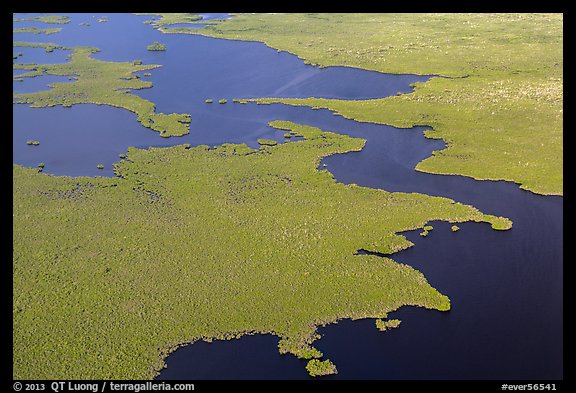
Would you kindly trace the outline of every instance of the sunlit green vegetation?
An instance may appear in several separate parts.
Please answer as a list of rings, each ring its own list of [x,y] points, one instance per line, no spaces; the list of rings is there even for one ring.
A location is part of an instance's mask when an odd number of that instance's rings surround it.
[[[104,165],[102,164],[98,164],[97,167],[99,169],[103,169],[104,167]]]
[[[277,145],[278,143],[277,141],[269,139],[261,138],[257,140],[258,144],[262,145],[273,146]]]
[[[227,102],[227,100],[225,99],[220,99],[218,102],[221,104],[226,104]]]
[[[351,101],[347,100],[297,99],[267,100],[263,102],[283,102],[333,110],[345,117],[365,122],[383,123],[401,127],[428,125],[435,129],[426,133],[426,137],[445,140],[448,147],[419,163],[415,169],[431,173],[464,175],[479,179],[506,180],[519,183],[521,188],[537,193],[562,195],[563,188],[563,14],[292,14],[242,14],[210,26],[186,33],[241,40],[262,41],[274,48],[296,54],[309,63],[325,66],[349,66],[389,73],[433,75],[442,75],[449,78],[434,78],[425,83],[416,83],[414,94],[404,94],[383,99]]]
[[[168,148],[128,149],[127,158],[113,165],[117,177],[56,177],[14,164],[13,173],[13,379],[140,379],[153,377],[163,366],[163,359],[179,345],[200,340],[236,338],[248,333],[270,333],[280,337],[279,350],[306,358],[321,356],[311,345],[318,338],[315,327],[347,318],[385,318],[387,313],[408,305],[448,311],[450,300],[429,285],[420,272],[391,258],[357,254],[358,248],[390,255],[414,245],[399,233],[424,227],[430,221],[507,223],[510,228],[511,221],[485,214],[472,207],[443,198],[411,193],[394,193],[336,182],[327,170],[316,170],[323,156],[361,150],[366,141],[288,122],[275,121],[269,125],[305,138],[300,141],[252,149],[245,145],[226,144],[214,147],[182,145]],[[328,365],[311,361],[309,369],[315,375],[324,374]]]
[[[424,228],[424,230],[429,231],[433,230],[433,226],[429,225],[425,226],[424,226],[423,230]]]
[[[13,47],[39,47],[44,48],[46,52],[51,52],[55,50],[56,49],[67,49],[62,46],[57,44],[51,43],[44,43],[30,42],[14,41],[13,43]]]
[[[311,376],[322,376],[326,375],[337,374],[337,370],[335,365],[331,361],[327,359],[328,360],[321,361],[317,359],[313,359],[308,362],[306,368]]]
[[[175,24],[189,23],[196,22],[202,19],[199,15],[188,13],[136,13],[136,15],[146,15],[155,16],[159,17],[157,18],[146,21],[153,26],[157,27]]]
[[[451,227],[451,231],[454,232],[458,231],[460,228],[460,227],[456,225],[452,225]]]
[[[401,322],[401,321],[397,319],[393,319],[384,321],[383,319],[376,319],[376,326],[378,330],[383,331],[384,331],[396,328],[400,326]]]
[[[77,81],[66,83],[58,82],[49,85],[51,89],[34,93],[14,94],[14,101],[18,103],[29,103],[33,107],[49,107],[57,105],[70,106],[75,104],[88,103],[108,105],[127,109],[137,114],[139,123],[158,132],[164,137],[185,135],[189,132],[190,114],[171,114],[155,113],[155,104],[129,92],[132,90],[152,87],[152,83],[136,78],[133,73],[159,67],[159,65],[144,65],[138,60],[131,62],[108,62],[95,59],[90,56],[100,50],[92,47],[75,47],[67,48],[51,44],[28,44],[14,41],[13,46],[27,46],[44,47],[48,49],[65,49],[72,50],[69,62],[61,64],[14,64],[12,68],[28,70],[31,72],[18,75],[19,78],[36,76],[44,73],[54,75],[69,75],[77,77]]]
[[[213,99],[207,99],[206,98],[205,103],[213,103]]]
[[[14,18],[13,20],[14,22],[31,21],[37,21],[49,24],[66,24],[70,22],[70,20],[69,16],[53,15],[48,15],[44,16],[31,17],[21,18]]]
[[[27,145],[37,146],[41,143],[39,141],[35,140],[27,140]]]
[[[27,27],[23,28],[15,28],[13,29],[13,33],[24,33],[43,34],[47,34],[45,35],[54,34],[59,32],[63,29],[61,28],[42,28],[44,29],[33,27]]]
[[[150,51],[166,51],[166,45],[160,43],[156,41],[152,44],[147,46],[147,50]]]
[[[318,338],[318,335],[315,335],[307,340],[295,341],[287,338],[283,338],[278,342],[278,347],[280,354],[285,354],[289,353],[301,359],[305,359],[320,358],[323,356],[323,353],[309,344]]]

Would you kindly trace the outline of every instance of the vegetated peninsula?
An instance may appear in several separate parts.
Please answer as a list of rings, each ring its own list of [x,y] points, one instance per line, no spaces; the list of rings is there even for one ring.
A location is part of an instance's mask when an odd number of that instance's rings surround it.
[[[24,33],[43,34],[47,34],[45,35],[54,34],[59,32],[63,29],[61,28],[43,28],[43,29],[35,27],[27,27],[23,28],[15,28],[13,29],[13,33]]]
[[[63,47],[55,44],[43,43],[29,43],[13,42],[14,47],[21,46],[43,47],[47,50],[63,49],[71,50],[70,61],[62,64],[14,64],[12,68],[27,70],[31,72],[17,75],[17,78],[34,77],[44,73],[54,75],[69,75],[78,78],[73,82],[63,83],[59,82],[50,84],[51,89],[33,93],[13,94],[15,103],[29,103],[33,107],[49,107],[57,105],[70,106],[75,104],[88,103],[108,105],[123,108],[136,113],[141,124],[158,132],[164,137],[185,135],[189,133],[190,114],[172,114],[156,113],[155,104],[129,92],[130,90],[148,88],[152,87],[152,82],[139,80],[133,73],[160,67],[159,65],[143,65],[139,59],[132,62],[108,62],[95,59],[90,56],[100,50],[93,47]]]
[[[416,165],[417,170],[431,173],[464,175],[478,179],[505,180],[519,183],[521,188],[540,194],[563,195],[563,15],[557,14],[237,14],[233,18],[199,29],[184,31],[160,30],[166,33],[185,33],[240,40],[261,41],[274,48],[296,54],[307,62],[323,66],[349,66],[389,73],[432,75],[441,75],[425,83],[416,83],[414,93],[379,99],[364,100],[304,99],[265,99],[258,102],[276,102],[330,109],[345,117],[360,121],[389,124],[400,127],[429,124],[434,130],[425,133],[426,137],[446,140],[447,147]]]
[[[162,32],[175,33],[185,33],[192,32],[198,24],[207,25],[217,24],[219,20],[217,19],[205,20],[199,15],[191,13],[137,13],[134,15],[147,15],[154,16],[154,18],[143,22],[150,25],[154,28]],[[169,27],[175,24],[180,24],[178,25],[187,24],[191,27]]]
[[[13,379],[151,379],[163,366],[163,359],[178,346],[198,340],[239,337],[251,333],[272,333],[280,338],[279,351],[311,360],[307,369],[316,376],[336,372],[336,366],[311,344],[318,338],[315,327],[345,318],[385,318],[387,313],[407,305],[448,311],[450,300],[428,284],[423,275],[412,267],[393,261],[394,253],[413,245],[400,232],[422,228],[434,219],[456,223],[468,221],[486,222],[495,227],[511,228],[509,219],[483,214],[475,208],[443,198],[411,193],[392,192],[338,183],[328,171],[317,169],[323,156],[360,150],[366,141],[288,122],[276,121],[269,124],[304,140],[252,149],[245,145],[226,144],[214,147],[182,145],[168,148],[128,149],[126,158],[113,165],[118,178],[53,176],[13,164]],[[359,249],[384,253],[390,257],[356,254]],[[129,72],[129,63],[114,63]]]
[[[34,21],[42,22],[48,24],[66,24],[70,22],[70,16],[52,15],[45,15],[43,16],[30,17],[22,18],[13,18],[13,22]]]
[[[203,18],[199,15],[191,13],[135,13],[135,15],[139,15],[154,16],[154,18],[146,21],[145,23],[149,24],[156,28],[173,24],[182,24],[186,23],[193,24],[197,22]]]

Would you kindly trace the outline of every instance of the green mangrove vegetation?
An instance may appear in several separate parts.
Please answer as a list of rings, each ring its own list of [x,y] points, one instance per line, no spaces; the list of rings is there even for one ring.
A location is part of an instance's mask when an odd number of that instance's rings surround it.
[[[227,103],[227,99],[220,99],[218,102],[221,104],[225,104]]]
[[[13,47],[37,47],[44,48],[46,52],[52,52],[56,49],[62,49],[62,50],[66,49],[66,48],[60,45],[52,43],[43,43],[31,42],[13,41]]]
[[[30,21],[37,21],[42,22],[48,24],[66,24],[70,22],[70,17],[68,16],[54,15],[46,15],[44,16],[31,17],[21,18],[13,18],[14,23],[15,22]]]
[[[156,28],[173,24],[179,24],[188,23],[192,24],[202,19],[202,17],[196,14],[188,13],[136,13],[136,15],[144,15],[153,16],[156,18],[146,21],[145,23],[149,24]]]
[[[29,145],[36,146],[40,145],[40,142],[36,140],[27,140],[26,144]]]
[[[43,34],[47,34],[45,35],[54,34],[59,32],[63,29],[61,28],[43,28],[43,29],[35,27],[27,27],[23,28],[15,28],[13,29],[13,33],[24,33]]]
[[[415,169],[431,173],[465,175],[476,179],[505,180],[519,183],[521,188],[540,194],[563,195],[563,14],[557,14],[338,14],[290,14],[239,14],[232,18],[204,28],[178,32],[238,40],[261,41],[274,48],[295,54],[309,63],[324,66],[349,66],[389,73],[432,75],[441,75],[425,83],[416,83],[414,93],[373,100],[291,99],[265,99],[258,102],[275,102],[329,109],[345,117],[365,122],[383,123],[401,127],[428,125],[434,129],[425,133],[425,137],[444,140],[448,146],[419,163]]]
[[[104,165],[102,164],[98,164],[97,167],[99,169],[103,169],[104,167]]]
[[[147,50],[150,51],[166,51],[166,45],[160,43],[156,41],[152,44],[147,46]]]
[[[386,321],[382,319],[376,319],[376,325],[377,329],[381,331],[385,331],[399,327],[401,323],[401,321],[397,319],[386,320]]]
[[[213,99],[207,99],[206,98],[205,103],[211,104],[209,103],[213,103]]]
[[[150,25],[154,28],[164,33],[191,33],[195,30],[192,26],[200,24],[203,25],[214,25],[220,22],[217,20],[203,20],[200,15],[189,13],[136,13],[136,15],[147,15],[154,16],[155,18],[142,22]],[[192,27],[169,27],[174,24],[188,24]]]
[[[258,144],[263,145],[270,146],[274,146],[278,144],[278,142],[274,140],[262,138],[261,138],[257,140]]]
[[[454,232],[458,231],[460,228],[460,227],[456,225],[452,225],[451,227],[451,231]]]
[[[317,169],[323,156],[361,150],[366,141],[280,120],[269,124],[304,140],[253,149],[245,145],[225,144],[217,147],[181,145],[167,148],[129,149],[126,158],[114,164],[115,178],[54,176],[13,164],[13,379],[150,379],[164,366],[163,359],[178,346],[199,340],[228,339],[256,333],[270,333],[279,337],[279,351],[310,359],[307,367],[312,376],[335,372],[335,366],[311,345],[319,338],[315,327],[347,318],[385,318],[388,313],[403,306],[416,306],[445,311],[450,309],[450,300],[430,286],[421,272],[393,260],[393,254],[414,245],[400,232],[422,228],[434,219],[454,223],[473,221],[511,228],[511,220],[484,214],[475,208],[444,198],[412,193],[393,192],[337,183],[329,171]],[[356,253],[359,248],[392,256],[386,257]],[[135,67],[128,63],[118,63],[128,73]],[[222,247],[233,239],[233,247]]]
[[[74,76],[77,80],[67,83],[58,82],[49,85],[51,89],[33,93],[13,94],[15,103],[29,103],[33,107],[49,107],[57,105],[68,106],[84,103],[107,105],[123,108],[136,113],[138,121],[146,127],[159,132],[164,137],[185,135],[189,132],[190,114],[172,114],[156,113],[155,104],[129,92],[133,90],[153,87],[151,82],[142,81],[134,76],[134,72],[149,70],[159,67],[159,65],[142,65],[142,61],[138,60],[131,62],[108,62],[95,59],[90,56],[100,50],[92,47],[65,47],[47,43],[31,43],[13,42],[14,47],[21,46],[44,47],[47,51],[57,49],[66,49],[72,51],[69,62],[60,64],[14,64],[12,68],[28,70],[31,72],[18,75],[17,78],[32,77],[44,74],[67,76]]]
[[[317,359],[313,359],[308,362],[306,368],[311,376],[321,376],[328,375],[337,374],[337,370],[335,365],[331,361],[327,359],[328,360],[321,361]]]

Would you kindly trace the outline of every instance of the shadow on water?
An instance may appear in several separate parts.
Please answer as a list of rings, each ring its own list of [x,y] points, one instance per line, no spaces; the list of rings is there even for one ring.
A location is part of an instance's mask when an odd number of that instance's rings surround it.
[[[442,142],[423,138],[424,127],[402,129],[347,120],[328,111],[278,105],[234,104],[232,98],[271,96],[294,97],[319,96],[347,99],[375,98],[410,91],[410,83],[427,80],[428,76],[388,75],[342,67],[322,69],[308,66],[291,54],[277,52],[260,43],[231,41],[184,35],[164,35],[142,23],[147,17],[113,14],[108,23],[93,23],[89,28],[77,25],[101,15],[71,14],[72,22],[50,41],[66,45],[88,45],[103,48],[95,57],[103,60],[128,61],[139,59],[164,66],[151,71],[154,87],[134,93],[157,104],[158,111],[191,113],[192,118],[190,135],[166,139],[136,122],[136,115],[123,109],[93,105],[77,105],[70,108],[31,108],[25,105],[14,105],[14,162],[31,167],[45,161],[45,172],[65,175],[112,176],[112,163],[130,147],[168,146],[182,143],[217,145],[225,142],[244,143],[256,148],[258,137],[284,141],[283,131],[272,129],[266,123],[280,118],[368,140],[363,151],[329,156],[322,160],[338,181],[393,191],[416,192],[445,197],[476,206],[485,213],[508,216],[515,224],[510,231],[493,231],[488,224],[464,223],[459,231],[452,232],[449,223],[435,222],[429,235],[424,239],[415,231],[404,234],[417,245],[392,256],[395,260],[421,270],[432,286],[451,298],[452,310],[444,313],[405,306],[389,316],[403,320],[400,328],[384,333],[377,331],[373,320],[344,321],[318,329],[324,337],[315,345],[338,366],[339,373],[332,379],[562,379],[563,330],[562,325],[563,198],[538,196],[508,182],[476,181],[467,177],[433,175],[414,171],[415,164],[445,146]],[[278,354],[276,337],[262,334],[229,341],[201,342],[177,350],[169,356],[158,379],[307,379],[304,361]],[[169,45],[165,53],[150,53],[145,46],[155,41]],[[228,98],[229,104],[204,104],[205,98]],[[25,144],[28,138],[42,142],[33,148]],[[104,170],[95,169],[98,162],[106,165]]]

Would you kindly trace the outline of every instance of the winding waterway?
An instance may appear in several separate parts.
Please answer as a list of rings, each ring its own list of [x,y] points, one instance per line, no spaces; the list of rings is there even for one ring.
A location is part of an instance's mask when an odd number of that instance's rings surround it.
[[[450,313],[404,307],[389,316],[403,320],[400,328],[383,334],[376,329],[373,320],[344,321],[318,329],[323,337],[315,345],[337,365],[339,373],[329,379],[561,379],[563,375],[562,281],[563,247],[563,198],[536,195],[508,182],[478,181],[460,176],[441,176],[414,171],[417,163],[445,145],[440,141],[423,138],[424,127],[404,129],[352,121],[323,110],[276,105],[234,104],[232,98],[267,97],[319,97],[349,99],[365,99],[410,92],[410,83],[427,80],[430,76],[390,75],[344,67],[319,68],[306,65],[295,56],[272,49],[260,43],[231,41],[179,34],[163,34],[142,23],[147,17],[109,13],[109,22],[97,23],[100,14],[71,14],[72,21],[61,32],[47,36],[24,33],[14,34],[14,41],[52,42],[67,46],[95,46],[102,50],[93,57],[109,61],[143,60],[144,64],[163,64],[142,79],[153,81],[153,88],[133,92],[155,103],[159,112],[191,113],[190,135],[166,139],[137,123],[135,114],[122,109],[98,105],[76,105],[70,108],[33,108],[19,104],[13,106],[13,162],[31,167],[45,161],[45,172],[60,175],[114,176],[111,166],[128,147],[169,146],[182,143],[215,145],[227,142],[246,143],[256,148],[258,138],[270,138],[283,142],[283,131],[270,128],[266,123],[280,118],[368,140],[363,151],[331,156],[322,160],[338,181],[394,191],[415,192],[447,197],[475,206],[486,213],[510,217],[515,224],[509,232],[494,231],[486,224],[466,223],[454,234],[447,223],[437,222],[426,239],[413,232],[405,234],[416,245],[392,257],[423,272],[430,284],[452,299]],[[277,337],[261,334],[230,341],[200,342],[178,349],[166,359],[167,366],[158,379],[308,379],[303,360],[277,354]],[[15,62],[64,62],[66,52],[47,53],[33,48],[14,48],[14,52],[24,52]],[[43,76],[14,83],[14,92],[37,91],[62,78]],[[145,47],[155,41],[167,44],[167,52],[148,52]],[[205,98],[228,98],[229,104],[204,104]],[[39,26],[39,22],[17,22],[18,27]],[[27,146],[28,138],[41,141],[39,146]],[[104,170],[96,170],[97,163],[104,163]],[[90,20],[91,26],[78,25]]]

